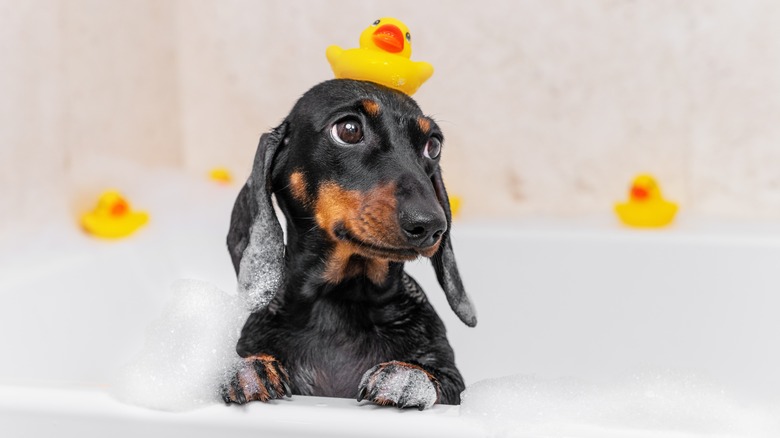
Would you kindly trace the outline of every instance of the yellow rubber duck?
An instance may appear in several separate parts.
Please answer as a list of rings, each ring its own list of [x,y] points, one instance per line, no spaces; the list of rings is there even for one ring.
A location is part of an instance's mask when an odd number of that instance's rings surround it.
[[[214,181],[226,185],[231,183],[233,178],[231,172],[227,168],[221,167],[217,167],[210,170],[209,174],[209,178]]]
[[[94,210],[81,216],[81,225],[88,233],[97,237],[111,239],[120,238],[128,236],[147,223],[149,217],[146,212],[133,212],[129,203],[118,191],[113,190],[109,190],[102,193]]]
[[[615,210],[620,220],[627,225],[637,227],[662,227],[668,225],[675,217],[678,207],[675,203],[664,200],[659,187],[654,177],[648,174],[641,174],[634,179],[630,188],[629,199],[626,203],[619,203],[615,204]]]
[[[450,204],[451,214],[453,218],[458,216],[461,208],[462,202],[462,198],[456,195],[450,195],[449,198]]]
[[[404,23],[394,18],[384,17],[377,20],[361,33],[359,44],[360,48],[346,50],[334,45],[327,48],[326,55],[336,78],[343,78],[369,81],[402,91],[408,95],[414,94],[417,90],[433,73],[433,67],[429,63],[411,61],[411,34]]]

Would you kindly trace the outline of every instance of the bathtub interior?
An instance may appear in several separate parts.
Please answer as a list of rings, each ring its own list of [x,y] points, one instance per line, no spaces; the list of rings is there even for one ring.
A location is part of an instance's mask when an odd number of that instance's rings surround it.
[[[642,232],[620,228],[606,213],[603,217],[568,221],[530,220],[509,224],[456,221],[453,232],[454,249],[466,287],[478,309],[479,324],[473,329],[463,326],[449,309],[427,260],[408,264],[408,271],[421,283],[446,325],[459,367],[469,387],[461,412],[488,418],[520,413],[543,425],[567,418],[587,404],[617,413],[609,421],[618,421],[626,408],[636,415],[667,405],[635,404],[635,398],[672,397],[678,405],[701,405],[682,420],[666,413],[647,412],[642,421],[628,422],[630,427],[645,427],[648,416],[655,419],[655,428],[674,427],[707,410],[713,399],[726,394],[729,400],[719,405],[774,412],[780,392],[780,351],[775,347],[780,328],[777,268],[780,264],[780,227],[736,226],[708,224],[683,217],[674,229]],[[127,189],[135,204],[153,212],[149,226],[131,239],[118,242],[97,241],[83,235],[71,221],[51,221],[27,231],[4,235],[0,247],[0,320],[6,360],[0,362],[0,382],[15,385],[110,385],[119,368],[143,348],[146,328],[160,316],[176,279],[199,278],[224,291],[235,291],[235,278],[223,242],[238,185],[224,187],[182,174],[166,174]],[[520,397],[512,411],[504,410],[500,401]],[[582,422],[605,417],[598,408]],[[545,406],[549,415],[540,415],[537,406]]]

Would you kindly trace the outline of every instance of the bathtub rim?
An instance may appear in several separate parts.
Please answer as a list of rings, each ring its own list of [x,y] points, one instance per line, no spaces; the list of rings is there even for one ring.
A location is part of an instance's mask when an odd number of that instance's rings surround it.
[[[51,386],[0,384],[0,425],[13,436],[42,436],[47,433],[57,432],[61,436],[80,436],[85,428],[89,430],[88,437],[109,433],[114,437],[116,425],[123,425],[122,436],[139,436],[138,430],[173,427],[183,432],[209,428],[229,431],[281,431],[290,436],[324,436],[363,437],[370,428],[374,437],[416,436],[424,429],[427,437],[476,437],[484,435],[484,430],[471,420],[460,416],[460,406],[438,405],[424,411],[379,406],[350,399],[300,396],[268,403],[253,403],[242,406],[226,406],[216,403],[185,411],[161,411],[125,403],[113,397],[107,387],[71,385],[55,385]]]

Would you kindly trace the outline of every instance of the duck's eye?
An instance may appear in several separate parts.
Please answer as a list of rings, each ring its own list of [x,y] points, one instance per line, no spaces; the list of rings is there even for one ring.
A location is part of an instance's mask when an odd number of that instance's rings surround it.
[[[411,36],[409,32],[408,32],[405,34],[406,40],[410,42],[411,40]]]
[[[379,20],[375,20],[373,23],[374,27],[375,26],[379,24],[381,20],[377,19]]]
[[[427,158],[431,159],[435,159],[439,157],[441,150],[442,145],[440,139],[436,137],[431,137],[427,142],[424,148],[423,155]]]
[[[330,132],[333,140],[342,145],[351,145],[359,143],[363,140],[363,131],[361,123],[356,118],[346,118],[334,124]]]

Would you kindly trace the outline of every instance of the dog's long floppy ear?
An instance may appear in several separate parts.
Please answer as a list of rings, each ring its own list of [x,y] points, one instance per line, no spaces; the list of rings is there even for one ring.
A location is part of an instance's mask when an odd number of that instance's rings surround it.
[[[255,157],[251,174],[236,200],[231,217],[230,229],[227,239],[228,248],[237,274],[239,294],[243,297],[250,311],[258,311],[266,306],[285,282],[284,258],[285,248],[282,229],[274,211],[271,199],[272,190],[271,181],[274,158],[285,137],[287,127],[285,123],[261,136]]]
[[[447,221],[447,229],[443,236],[438,250],[431,259],[438,281],[446,295],[449,305],[460,320],[470,327],[474,327],[477,323],[476,312],[463,286],[455,260],[450,237],[451,222],[452,218],[449,200],[441,175],[441,170],[437,169],[432,179],[433,185],[438,199],[445,213]]]

